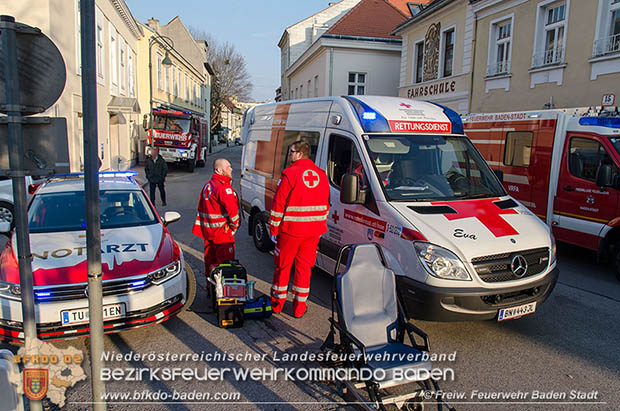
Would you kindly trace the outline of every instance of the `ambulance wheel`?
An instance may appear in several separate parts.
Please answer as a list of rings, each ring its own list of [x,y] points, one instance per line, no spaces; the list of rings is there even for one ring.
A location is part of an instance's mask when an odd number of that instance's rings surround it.
[[[405,411],[423,411],[424,409],[424,405],[423,403],[416,400],[410,400],[405,402],[401,409]]]
[[[0,201],[0,221],[6,222],[10,223],[10,229],[12,230],[15,226],[14,211],[14,207],[12,204],[5,202]]]
[[[188,162],[188,172],[193,173],[196,166],[196,161],[197,160],[193,159]]]
[[[194,273],[189,264],[185,263],[186,277],[187,284],[186,285],[186,300],[184,305],[181,311],[184,311],[191,307],[196,295],[196,281]]]
[[[254,243],[256,247],[259,251],[266,252],[273,250],[275,245],[271,240],[269,236],[269,230],[264,218],[262,214],[257,214],[252,218],[253,224],[253,237]]]

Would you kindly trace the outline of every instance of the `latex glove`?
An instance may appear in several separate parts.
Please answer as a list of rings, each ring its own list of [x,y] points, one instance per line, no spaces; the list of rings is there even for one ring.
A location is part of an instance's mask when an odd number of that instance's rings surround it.
[[[271,235],[270,236],[271,241],[275,244],[277,244],[277,236]]]

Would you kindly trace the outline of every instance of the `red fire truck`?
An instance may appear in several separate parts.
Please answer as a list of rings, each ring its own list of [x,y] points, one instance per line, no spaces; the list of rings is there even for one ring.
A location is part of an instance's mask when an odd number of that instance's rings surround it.
[[[496,170],[509,194],[526,206],[550,226],[556,239],[596,251],[599,259],[610,258],[615,264],[620,281],[620,112],[617,108],[573,109],[496,113],[470,114],[463,118],[465,131],[492,168]]]
[[[204,167],[208,146],[208,120],[203,117],[191,112],[160,108],[154,108],[152,112],[152,128],[148,130],[147,139],[146,155],[150,154],[151,137],[154,137],[154,146],[160,148],[160,154],[166,162],[183,164],[187,166],[189,172],[193,172],[195,167]]]

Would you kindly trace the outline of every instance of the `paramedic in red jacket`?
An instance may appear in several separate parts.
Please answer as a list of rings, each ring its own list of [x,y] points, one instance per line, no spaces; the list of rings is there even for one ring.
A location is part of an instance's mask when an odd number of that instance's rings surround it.
[[[213,166],[214,173],[210,181],[203,186],[198,205],[198,212],[193,229],[194,234],[204,239],[204,252],[205,274],[208,275],[212,267],[235,257],[234,235],[240,225],[238,201],[237,196],[231,185],[232,169],[230,162],[224,158],[219,158],[214,161]]]
[[[326,219],[329,213],[329,186],[326,173],[314,164],[310,158],[310,145],[300,140],[291,147],[289,154],[292,164],[282,172],[274,198],[270,218],[270,233],[276,245],[274,254],[276,267],[271,292],[272,308],[274,312],[281,312],[286,299],[291,267],[295,263],[295,271],[292,291],[294,316],[299,318],[305,313],[310,284],[311,268],[315,264],[317,246],[321,235],[327,231]]]

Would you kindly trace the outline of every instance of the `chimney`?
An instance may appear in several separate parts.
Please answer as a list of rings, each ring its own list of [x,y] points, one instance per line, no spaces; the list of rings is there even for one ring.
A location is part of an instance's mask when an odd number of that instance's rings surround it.
[[[152,17],[148,20],[147,25],[152,29],[157,32],[159,32],[159,20]]]

